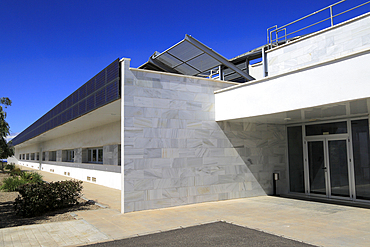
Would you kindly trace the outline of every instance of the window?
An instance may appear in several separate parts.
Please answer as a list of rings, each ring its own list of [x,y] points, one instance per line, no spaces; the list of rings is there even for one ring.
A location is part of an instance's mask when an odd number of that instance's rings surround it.
[[[347,122],[336,122],[332,123],[319,124],[311,125],[306,125],[306,136],[321,135],[334,134],[338,134],[347,133]]]
[[[61,160],[64,162],[74,162],[74,151],[73,149],[71,150],[63,150],[62,155],[63,159]]]
[[[352,140],[354,164],[355,185],[356,189],[356,198],[369,200],[370,198],[370,151],[369,128],[369,124],[367,118],[362,120],[354,120],[351,122],[352,130]]]
[[[303,153],[302,130],[302,126],[296,126],[287,128],[288,140],[288,155],[289,167],[290,189],[291,192],[299,192],[304,193],[304,163]]]
[[[39,152],[37,152],[36,155],[36,160],[39,160]]]
[[[21,161],[22,158],[22,154],[19,154],[19,158]]]
[[[103,148],[90,148],[92,149],[88,149],[88,163],[97,163],[102,164],[103,162]]]
[[[56,161],[56,151],[49,151],[49,161]]]
[[[31,160],[35,160],[35,153],[31,153]]]
[[[26,160],[29,160],[29,154],[27,152],[26,156]]]
[[[45,152],[42,152],[42,161],[45,161],[45,156],[46,156]]]
[[[23,160],[25,160],[25,154],[23,154]]]

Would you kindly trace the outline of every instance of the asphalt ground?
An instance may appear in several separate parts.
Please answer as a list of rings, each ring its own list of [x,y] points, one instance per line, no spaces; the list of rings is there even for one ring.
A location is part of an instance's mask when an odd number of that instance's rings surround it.
[[[288,247],[292,246],[303,247],[312,247],[312,245],[277,236],[260,231],[247,228],[223,222],[212,223],[174,230],[142,236],[90,245],[85,245],[88,246],[104,247],[121,246],[127,247],[136,246],[144,247],[147,246],[169,246],[173,247],[192,246],[212,247],[216,246],[235,247],[241,246],[256,247],[260,247],[264,246],[275,247],[281,246]]]

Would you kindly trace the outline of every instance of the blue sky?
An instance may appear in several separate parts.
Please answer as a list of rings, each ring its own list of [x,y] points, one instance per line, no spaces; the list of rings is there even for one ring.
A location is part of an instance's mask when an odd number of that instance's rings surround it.
[[[186,34],[190,34],[228,59],[265,44],[267,28],[276,24],[281,26],[336,2],[332,0],[272,1],[268,0],[262,1],[220,1],[216,0],[210,1],[160,1],[91,0],[87,1],[75,0],[51,1],[31,0],[0,0],[0,97],[9,97],[14,103],[7,109],[8,115],[7,120],[13,133],[21,132],[105,67],[117,58],[127,57],[131,59],[131,67],[137,67],[146,62],[155,51],[163,51],[183,39]],[[365,2],[365,0],[349,0],[334,8],[334,14]],[[370,4],[355,13],[342,17],[347,18],[370,10]]]

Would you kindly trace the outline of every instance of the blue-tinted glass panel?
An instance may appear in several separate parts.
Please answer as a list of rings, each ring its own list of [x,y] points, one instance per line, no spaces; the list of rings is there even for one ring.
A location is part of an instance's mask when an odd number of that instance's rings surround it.
[[[87,89],[87,95],[91,95],[95,90],[95,78],[92,79],[86,83]]]
[[[73,113],[72,118],[76,118],[77,117],[79,113],[78,112],[78,104],[74,105],[73,109]]]
[[[81,100],[85,98],[86,96],[86,84],[84,85],[78,90],[79,94],[79,99]]]
[[[101,106],[106,102],[105,100],[105,88],[102,89],[96,92],[95,97],[96,108],[97,107]]]
[[[105,84],[105,71],[100,72],[96,77],[96,80],[95,84],[96,86],[96,90],[104,86]]]
[[[74,92],[72,95],[72,104],[76,104],[78,101],[78,92]]]
[[[107,67],[107,83],[108,83],[117,78],[118,76],[119,78],[119,72],[118,65],[119,67],[118,63],[113,63]]]
[[[108,85],[107,84],[106,91],[106,101],[109,102],[110,102],[116,99],[118,96],[119,91],[118,90],[118,81],[115,81],[113,82]]]
[[[86,101],[84,100],[85,101],[81,101],[79,104],[79,115],[84,115],[82,114],[86,113]]]
[[[95,95],[92,95],[88,97],[86,101],[87,103],[87,111],[89,111],[93,109],[94,109],[95,105]]]

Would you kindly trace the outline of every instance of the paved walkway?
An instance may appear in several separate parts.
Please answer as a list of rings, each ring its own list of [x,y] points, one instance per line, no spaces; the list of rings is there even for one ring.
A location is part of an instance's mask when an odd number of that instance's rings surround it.
[[[93,184],[85,183],[84,194],[89,199],[97,199],[100,203],[114,206],[105,209],[90,211],[80,211],[76,213],[79,220],[62,223],[48,223],[52,224],[58,224],[59,229],[68,228],[74,229],[69,224],[75,224],[79,230],[73,230],[64,235],[63,230],[58,230],[59,238],[54,238],[54,242],[48,242],[53,235],[45,233],[40,230],[34,230],[44,228],[47,224],[0,229],[0,246],[4,245],[6,239],[13,242],[13,246],[49,246],[38,240],[44,238],[45,243],[49,243],[53,246],[63,246],[83,244],[131,237],[219,221],[224,221],[238,225],[260,230],[280,236],[320,246],[369,246],[370,240],[370,210],[360,208],[303,201],[291,199],[265,196],[189,205],[162,209],[142,211],[123,214],[119,214],[119,191]],[[43,173],[45,180],[60,180],[57,174]],[[28,232],[21,237],[21,228]],[[23,238],[23,244],[19,245],[19,238]],[[94,238],[88,236],[93,233]],[[78,235],[82,237],[78,241]]]
[[[42,224],[24,226],[0,229],[0,246],[8,247],[11,246],[17,247],[26,246],[73,246],[110,240],[108,236],[98,230],[93,226],[83,220],[71,221],[57,222]]]

